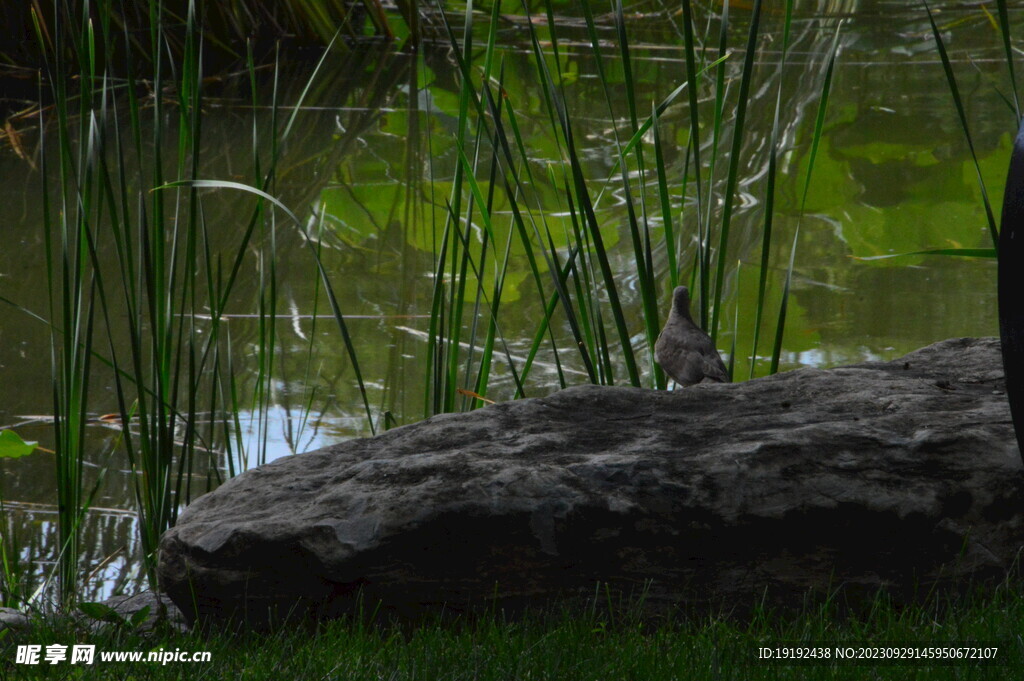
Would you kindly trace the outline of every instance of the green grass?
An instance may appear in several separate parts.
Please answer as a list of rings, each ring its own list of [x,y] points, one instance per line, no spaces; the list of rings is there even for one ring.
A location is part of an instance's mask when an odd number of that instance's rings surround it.
[[[1024,616],[1024,594],[1018,585],[996,589],[978,590],[960,599],[935,598],[921,605],[899,608],[879,599],[859,613],[842,612],[832,603],[810,606],[799,612],[772,612],[759,608],[744,618],[693,614],[671,620],[645,621],[626,611],[606,615],[596,610],[512,619],[493,614],[467,619],[429,621],[416,627],[342,620],[321,623],[312,628],[289,627],[273,633],[228,635],[220,628],[208,633],[138,635],[127,627],[96,635],[60,619],[44,618],[35,630],[0,638],[0,671],[6,669],[19,679],[93,678],[125,679],[267,678],[482,681],[606,679],[680,680],[687,679],[1015,679],[1024,660],[1024,647],[1019,624]],[[811,665],[770,664],[758,659],[758,648],[789,645],[858,646],[883,645],[936,645],[971,642],[999,645],[999,665],[841,665],[829,662]],[[209,651],[210,662],[132,663],[96,663],[88,669],[64,663],[54,666],[13,666],[16,644],[95,644],[98,651]]]

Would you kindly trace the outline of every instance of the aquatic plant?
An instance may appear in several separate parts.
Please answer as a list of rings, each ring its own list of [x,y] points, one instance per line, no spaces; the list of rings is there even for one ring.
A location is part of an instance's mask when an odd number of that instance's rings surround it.
[[[720,14],[718,58],[704,64],[695,58],[706,37],[695,33],[691,2],[682,2],[686,66],[683,81],[642,117],[622,3],[613,5],[614,50],[602,38],[588,3],[581,6],[596,70],[595,76],[610,118],[614,169],[608,178],[589,173],[566,102],[567,79],[561,71],[559,26],[548,6],[546,23],[532,20],[530,7],[522,5],[543,106],[560,158],[549,164],[546,178],[537,176],[520,132],[517,93],[504,90],[502,66],[496,64],[496,14],[492,14],[483,46],[474,45],[474,13],[467,12],[460,32],[442,15],[461,79],[456,140],[460,161],[445,204],[447,212],[435,264],[424,415],[483,405],[492,364],[503,361],[520,397],[527,394],[526,383],[537,354],[547,344],[562,388],[567,361],[593,383],[666,386],[665,377],[652,356],[669,290],[686,279],[698,294],[700,323],[715,339],[727,336],[725,308],[730,276],[739,257],[729,232],[744,158],[745,115],[752,82],[757,78],[754,58],[761,38],[761,2],[753,3],[741,65],[728,48],[729,3]],[[511,252],[524,256],[543,312],[525,361],[513,361],[497,321]],[[767,318],[774,185],[782,80],[791,33],[792,2],[786,5],[775,108],[775,131],[770,149],[756,309],[736,313],[737,318],[754,320],[749,376],[755,372],[762,321]],[[667,165],[658,117],[685,94],[690,129],[683,170]],[[808,144],[815,149],[823,129],[824,113],[838,42],[833,39],[821,72],[821,108]],[[594,206],[613,192],[624,202],[625,224],[610,225],[601,221]],[[770,371],[776,371],[781,350],[788,285],[781,296]],[[562,192],[555,209],[536,197],[545,180]],[[494,203],[509,207],[511,228],[495,230]],[[622,287],[629,280],[639,295],[639,316],[623,301]],[[626,258],[608,244],[623,234],[631,247]],[[715,105],[709,120],[699,102],[710,87]],[[741,85],[734,99],[728,92],[726,72]],[[562,342],[551,328],[564,323],[569,333]],[[485,56],[478,68],[470,56],[478,50]],[[476,241],[469,236],[477,224],[483,226]],[[466,305],[467,291],[473,291],[474,307]],[[808,181],[813,167],[813,151],[806,169]],[[625,100],[625,121],[618,111]]]

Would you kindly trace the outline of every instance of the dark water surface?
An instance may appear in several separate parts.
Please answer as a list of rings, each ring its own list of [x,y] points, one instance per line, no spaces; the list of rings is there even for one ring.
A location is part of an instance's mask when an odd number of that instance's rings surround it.
[[[769,282],[777,298],[797,221],[825,60],[840,18],[840,49],[825,127],[800,227],[782,370],[889,359],[943,338],[997,334],[994,260],[920,256],[867,261],[856,258],[938,248],[991,246],[979,184],[925,14],[915,2],[802,2],[784,86],[787,100],[775,218],[776,237]],[[447,44],[428,40],[417,57],[376,46],[329,58],[296,120],[296,133],[287,144],[274,193],[298,215],[324,214],[326,261],[353,334],[377,419],[387,410],[399,424],[423,418],[424,360],[436,247],[457,159],[458,76]],[[256,444],[260,425],[243,414],[252,464],[369,433],[345,350],[333,320],[310,317],[330,314],[322,296],[314,311],[315,270],[299,232],[282,221],[277,232],[279,356],[265,450]],[[1016,122],[993,3],[937,3],[937,18],[955,68],[983,177],[997,214]],[[598,219],[606,227],[627,313],[641,317],[621,187],[614,174],[614,126],[628,138],[625,99],[614,91],[615,123],[608,109],[581,20],[558,16],[568,106],[589,178],[611,177],[603,192],[593,183]],[[756,290],[764,200],[765,152],[773,118],[781,17],[769,10],[758,54],[758,78],[753,87],[732,242],[740,270],[730,266],[727,318],[749,307]],[[39,174],[6,147],[0,163],[0,294],[44,316],[48,307]],[[87,529],[89,588],[102,594],[139,580],[130,473],[116,440],[120,431],[98,420],[90,430],[96,454],[90,474],[109,469]],[[49,331],[30,317],[5,306],[0,323],[0,424],[52,448]],[[499,31],[506,89],[517,114],[548,219],[570,224],[561,192],[543,179],[559,156],[541,101],[524,18],[506,15]],[[56,554],[52,454],[1,463],[5,536],[17,538],[21,557],[43,575]],[[201,177],[250,182],[252,125],[270,129],[270,106],[252,111],[242,77],[206,97]],[[644,3],[627,16],[639,106],[643,115],[685,80],[680,16],[654,3]],[[510,265],[500,325],[512,357],[526,357],[542,309],[523,258]],[[259,272],[249,267],[229,309],[240,384],[252,388]],[[223,191],[203,194],[214,241],[231,247],[253,205],[251,197]],[[683,96],[663,114],[661,131],[675,204],[679,207],[689,116]],[[527,395],[543,395],[559,387],[552,356],[541,353],[527,386]],[[310,63],[284,63],[279,102],[295,102],[310,74]],[[739,67],[749,16],[747,3],[732,3],[731,66]],[[749,353],[752,320],[742,319],[719,339],[719,346]],[[498,364],[487,397],[501,402],[515,391],[508,370]],[[111,385],[100,377],[94,391],[96,416],[118,410]],[[639,322],[630,328],[645,381],[652,372]],[[568,383],[588,380],[572,357],[563,357]],[[510,209],[497,201],[495,227],[508,234]],[[1022,34],[1024,11],[1017,2],[1010,15],[1016,38]],[[693,258],[693,240],[682,239],[680,262]],[[716,37],[717,25],[706,11],[700,29]],[[207,473],[196,473],[195,494],[206,489]],[[602,21],[602,39],[615,40],[610,21]],[[705,112],[712,108],[712,90],[700,91]],[[737,356],[737,371],[745,377],[750,359]],[[657,197],[656,179],[647,176],[648,197]],[[665,253],[658,253],[658,272],[667,270]],[[554,329],[560,338],[572,338],[564,325]],[[612,65],[612,88],[623,87]],[[762,339],[760,355],[768,354],[771,341]]]

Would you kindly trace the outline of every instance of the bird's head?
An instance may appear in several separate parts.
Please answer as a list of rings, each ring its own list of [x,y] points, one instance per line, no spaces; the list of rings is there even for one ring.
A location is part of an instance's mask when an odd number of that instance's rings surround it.
[[[690,295],[687,286],[679,286],[674,289],[673,296],[673,309],[679,314],[690,319]]]

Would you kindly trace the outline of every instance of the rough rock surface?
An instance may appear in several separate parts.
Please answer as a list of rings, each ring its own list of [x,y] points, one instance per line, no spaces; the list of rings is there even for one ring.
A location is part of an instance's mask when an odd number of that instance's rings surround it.
[[[433,611],[585,600],[600,582],[627,594],[645,590],[647,608],[748,605],[765,594],[772,602],[791,603],[841,587],[844,594],[872,596],[880,586],[899,598],[955,583],[1003,578],[1024,545],[1024,473],[1006,401],[997,339],[953,339],[924,348],[896,361],[822,370],[804,369],[738,384],[706,384],[673,392],[616,387],[579,386],[542,398],[500,404],[466,414],[440,416],[369,439],[358,440],[279,460],[247,472],[193,503],[161,540],[161,584],[188,618],[246,617],[253,625],[289,611],[311,617],[340,615],[362,604],[404,617]]]
[[[84,625],[94,632],[99,632],[111,627],[128,626],[136,633],[146,634],[155,631],[161,627],[167,627],[183,633],[188,628],[182,614],[167,595],[146,591],[137,594],[113,596],[99,603],[113,611],[108,615],[99,619],[87,614],[81,609],[71,615],[70,619],[76,623]],[[0,632],[6,628],[14,630],[31,631],[37,625],[47,626],[48,615],[35,614],[35,619],[28,613],[12,608],[0,607]],[[146,617],[137,623],[132,621],[136,614],[148,607]]]
[[[0,632],[5,629],[18,630],[23,630],[31,627],[31,618],[25,613],[13,608],[5,607],[0,607]]]
[[[121,622],[131,622],[136,614],[148,608],[147,614],[143,620],[133,625],[133,629],[139,633],[148,633],[163,625],[181,632],[187,630],[187,625],[181,612],[170,600],[167,595],[150,591],[144,591],[133,595],[126,595],[114,596],[102,601],[102,605],[109,607]],[[94,629],[101,630],[112,622],[93,621]]]

